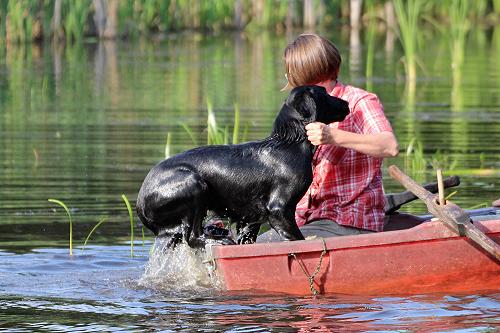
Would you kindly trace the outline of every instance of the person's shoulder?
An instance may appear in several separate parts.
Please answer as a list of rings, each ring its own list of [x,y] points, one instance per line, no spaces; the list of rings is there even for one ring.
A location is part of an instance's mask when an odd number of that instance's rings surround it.
[[[361,88],[350,85],[344,85],[344,99],[347,100],[352,108],[355,109],[357,105],[361,102],[362,103],[375,103],[380,104],[379,98],[375,93],[367,91]]]
[[[370,98],[378,98],[376,94],[372,92],[369,92],[361,88],[350,85],[344,85],[344,91],[345,95],[350,95],[348,96],[355,98],[353,99]]]

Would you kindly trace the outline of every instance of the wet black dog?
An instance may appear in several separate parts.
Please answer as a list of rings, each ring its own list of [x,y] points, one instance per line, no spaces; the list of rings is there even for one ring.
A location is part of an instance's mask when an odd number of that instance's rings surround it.
[[[217,215],[227,217],[239,227],[238,243],[250,243],[254,242],[261,224],[268,222],[284,240],[299,240],[304,239],[295,222],[294,215],[296,205],[308,188],[312,180],[311,164],[314,146],[307,140],[305,125],[312,122],[330,123],[343,120],[349,112],[348,105],[344,100],[329,96],[324,88],[317,86],[303,86],[294,88],[289,95],[276,118],[271,136],[263,140],[235,145],[215,145],[199,147],[176,155],[157,164],[146,177],[139,192],[136,209],[140,219],[155,235],[171,237],[169,245],[174,246],[183,239],[192,247],[203,247],[205,242],[202,227],[202,222],[208,210],[214,211]],[[221,242],[231,243],[230,239]]]

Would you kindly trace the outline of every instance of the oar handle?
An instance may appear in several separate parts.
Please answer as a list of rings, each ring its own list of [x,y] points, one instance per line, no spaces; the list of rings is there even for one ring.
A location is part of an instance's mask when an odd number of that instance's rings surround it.
[[[452,229],[461,236],[465,236],[471,240],[486,251],[500,263],[500,245],[498,244],[470,222],[470,218],[465,211],[450,201],[444,205],[440,205],[436,200],[436,196],[428,191],[404,173],[393,164],[389,168],[390,175],[418,197],[426,204],[428,209],[433,215],[437,217],[446,225]]]
[[[432,200],[435,196],[427,190],[404,173],[395,165],[391,165],[388,169],[391,176],[392,177],[413,193],[420,199],[427,203],[429,199]]]

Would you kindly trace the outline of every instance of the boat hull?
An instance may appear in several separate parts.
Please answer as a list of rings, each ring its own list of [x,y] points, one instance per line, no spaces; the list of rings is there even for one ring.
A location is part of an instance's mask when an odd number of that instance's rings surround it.
[[[354,294],[377,295],[416,294],[440,292],[466,292],[492,290],[500,291],[500,265],[492,258],[468,239],[458,236],[439,221],[424,223],[416,227],[406,230],[290,242],[256,244],[232,246],[213,246],[207,249],[216,272],[226,290],[253,290],[302,295],[306,295],[316,291],[322,294]],[[500,239],[500,219],[474,223],[484,232],[499,243]],[[309,277],[314,274],[311,285]]]

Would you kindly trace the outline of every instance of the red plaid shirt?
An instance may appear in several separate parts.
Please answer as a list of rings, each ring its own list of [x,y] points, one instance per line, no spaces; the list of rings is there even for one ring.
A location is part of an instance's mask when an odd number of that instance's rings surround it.
[[[354,150],[332,145],[318,145],[313,160],[313,180],[307,192],[297,205],[296,210],[296,222],[300,226],[315,220],[326,219],[332,220],[342,225],[382,232],[384,224],[384,208],[385,200],[382,183],[381,165],[383,159],[366,155]],[[382,105],[376,95],[354,87],[338,82],[330,95],[346,100],[349,104],[350,112],[344,121],[329,125],[340,130],[363,134],[374,134],[392,130],[391,126],[384,114]]]

